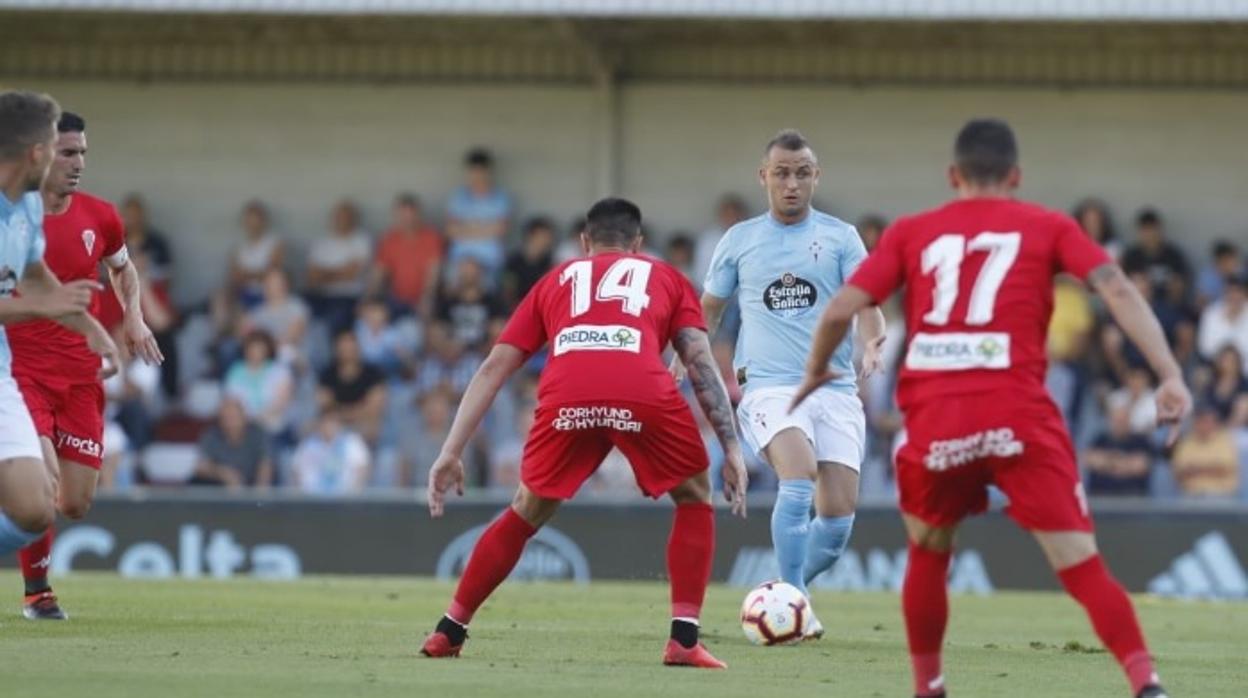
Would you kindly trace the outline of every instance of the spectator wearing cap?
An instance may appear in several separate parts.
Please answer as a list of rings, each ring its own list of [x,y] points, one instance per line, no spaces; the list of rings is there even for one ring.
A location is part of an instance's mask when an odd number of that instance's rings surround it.
[[[1096,436],[1088,449],[1084,451],[1083,459],[1087,473],[1086,483],[1088,494],[1100,496],[1146,496],[1150,493],[1151,469],[1154,452],[1152,444],[1147,437],[1132,430],[1130,406],[1123,404],[1112,404],[1109,410],[1107,429]]]
[[[1229,281],[1222,298],[1206,307],[1200,317],[1197,343],[1201,355],[1209,361],[1226,345],[1233,346],[1239,353],[1241,357],[1248,358],[1248,276],[1241,275]],[[1248,373],[1248,363],[1244,370]]]
[[[438,231],[425,220],[421,201],[414,194],[401,194],[396,198],[392,207],[392,225],[381,238],[373,264],[372,293],[384,294],[393,305],[405,312],[418,312],[428,316],[428,304],[435,292],[445,251],[445,243]]]
[[[507,309],[514,309],[519,302],[529,291],[554,265],[554,255],[556,240],[556,230],[552,220],[545,217],[535,217],[525,224],[522,246],[510,254],[504,266],[502,289],[503,303]]]
[[[1196,285],[1198,307],[1203,308],[1221,298],[1228,283],[1233,279],[1243,275],[1246,271],[1240,249],[1232,242],[1225,240],[1218,240],[1212,245],[1210,262],[1199,270]]]
[[[1139,213],[1136,220],[1137,242],[1126,250],[1122,259],[1122,265],[1128,273],[1141,271],[1147,273],[1153,293],[1160,294],[1171,303],[1177,305],[1183,304],[1191,279],[1191,267],[1184,253],[1166,238],[1162,220],[1157,210],[1146,208]]]
[[[455,268],[463,258],[475,258],[492,276],[503,267],[505,238],[513,209],[510,196],[495,183],[494,157],[488,149],[474,148],[465,155],[465,183],[453,192],[447,204],[447,234],[450,244],[448,262]]]
[[[1171,460],[1175,477],[1183,494],[1191,496],[1234,496],[1238,490],[1239,478],[1238,454],[1232,433],[1219,419],[1217,411],[1211,404],[1200,404],[1196,408],[1191,430],[1181,438],[1175,447]]]

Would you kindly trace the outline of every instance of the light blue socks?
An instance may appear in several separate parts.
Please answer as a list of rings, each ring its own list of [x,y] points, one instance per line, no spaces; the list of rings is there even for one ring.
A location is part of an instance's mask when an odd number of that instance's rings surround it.
[[[820,574],[833,566],[845,551],[852,531],[855,516],[851,514],[846,516],[836,517],[827,517],[815,516],[809,527],[809,541],[803,571],[803,582],[809,584]]]
[[[31,533],[22,529],[12,522],[4,513],[0,512],[0,556],[5,556],[14,553],[23,548],[40,537],[43,532]]]
[[[804,594],[808,594],[803,576],[803,570],[811,528],[811,508],[814,492],[814,483],[805,479],[780,480],[771,520],[771,531],[774,551],[782,580],[796,587]]]

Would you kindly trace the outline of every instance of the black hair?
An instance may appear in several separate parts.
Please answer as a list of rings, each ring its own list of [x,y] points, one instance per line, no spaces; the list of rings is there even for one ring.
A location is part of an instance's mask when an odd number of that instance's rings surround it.
[[[1117,235],[1116,228],[1108,206],[1103,200],[1093,197],[1089,197],[1078,202],[1071,211],[1071,217],[1075,219],[1082,229],[1083,219],[1087,212],[1094,210],[1100,215],[1102,223],[1102,231],[1103,237],[1096,242],[1103,244],[1116,239]]]
[[[668,240],[667,247],[668,251],[683,250],[692,253],[696,247],[693,239],[689,234],[682,232],[677,232]]]
[[[61,110],[56,101],[46,94],[23,91],[0,92],[0,160],[12,160],[22,157],[30,147],[52,140],[55,125],[61,114]]]
[[[1160,214],[1153,208],[1150,207],[1142,209],[1137,213],[1136,222],[1137,227],[1160,227],[1162,222]]]
[[[869,213],[862,216],[858,221],[856,227],[860,232],[866,229],[874,229],[882,232],[888,227],[888,221],[882,215],[874,213]]]
[[[397,194],[394,201],[394,206],[399,206],[420,209],[422,205],[420,198],[415,194],[408,192]]]
[[[608,197],[596,202],[587,213],[587,233],[591,241],[596,244],[615,247],[628,247],[641,233],[641,211],[637,205],[623,198]]]
[[[277,346],[273,337],[267,332],[263,330],[257,329],[251,331],[244,337],[243,346],[246,347],[256,342],[262,343],[265,348],[267,359],[272,360],[276,358],[277,352]]]
[[[66,111],[62,113],[57,125],[57,129],[58,133],[83,133],[86,129],[86,124],[84,118],[75,113]]]
[[[1006,122],[1000,119],[987,118],[972,120],[966,123],[959,132],[955,141],[954,156],[957,169],[966,180],[975,184],[984,185],[996,184],[1005,180],[1018,163],[1018,148],[1014,133]]]
[[[731,207],[738,213],[743,216],[747,215],[748,211],[748,205],[743,197],[734,193],[729,193],[722,196],[719,200],[717,207],[720,208]]]
[[[493,168],[494,160],[492,153],[487,149],[483,147],[474,147],[467,152],[464,162],[467,167],[482,167],[488,169]]]
[[[806,138],[797,129],[783,129],[769,140],[764,150],[764,156],[769,155],[773,148],[779,147],[784,150],[791,151],[798,151],[811,146]]]
[[[1212,246],[1212,258],[1218,259],[1230,256],[1237,256],[1239,251],[1234,243],[1225,239],[1217,239]]]
[[[536,216],[527,220],[523,228],[524,237],[527,238],[539,230],[544,229],[550,231],[553,235],[556,231],[556,226],[551,218],[544,216]]]

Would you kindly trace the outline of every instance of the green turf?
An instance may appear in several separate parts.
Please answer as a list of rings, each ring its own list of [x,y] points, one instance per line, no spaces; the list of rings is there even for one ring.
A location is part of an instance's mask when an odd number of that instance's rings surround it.
[[[897,598],[878,594],[817,594],[814,601],[830,634],[823,641],[795,647],[760,648],[747,645],[735,621],[742,590],[712,588],[704,617],[706,643],[731,666],[726,673],[663,668],[658,661],[667,629],[666,587],[655,583],[594,584],[588,588],[553,584],[507,584],[478,616],[464,658],[450,662],[416,658],[418,642],[443,610],[449,585],[399,578],[364,579],[312,578],[294,584],[247,581],[145,582],[82,574],[60,582],[57,589],[74,619],[66,623],[30,623],[11,612],[0,617],[0,694],[54,698],[127,696],[396,696],[602,698],[630,696],[742,697],[779,696],[907,696],[909,683]],[[1098,649],[1078,607],[1060,595],[1004,594],[989,598],[954,597],[946,666],[949,685],[959,698],[982,696],[1093,697],[1126,695],[1125,685],[1110,657]],[[1244,696],[1248,691],[1248,604],[1180,603],[1141,599],[1140,610],[1170,690],[1180,697]]]

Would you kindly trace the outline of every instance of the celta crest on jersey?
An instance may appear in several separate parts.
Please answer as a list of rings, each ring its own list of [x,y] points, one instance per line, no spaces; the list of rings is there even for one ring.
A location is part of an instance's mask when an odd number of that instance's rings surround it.
[[[781,277],[766,288],[764,294],[764,304],[771,312],[787,317],[791,317],[799,315],[807,311],[814,306],[818,298],[818,293],[813,283],[790,272],[786,272]]]

